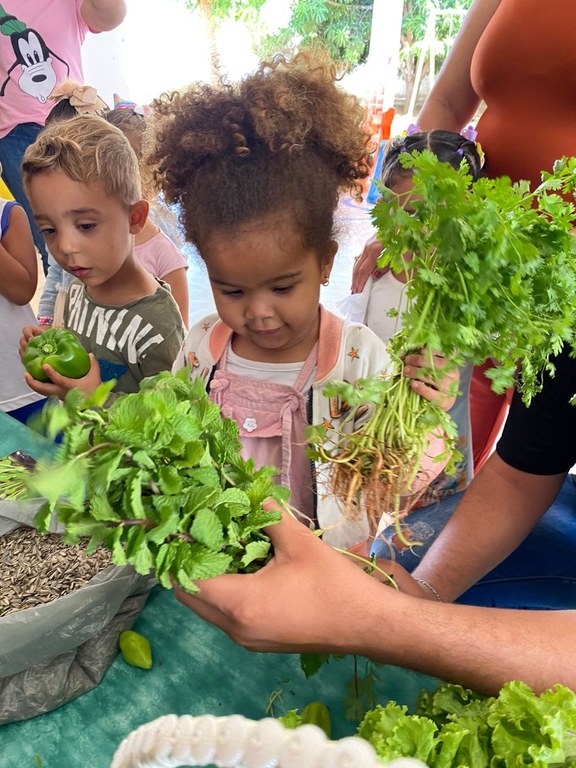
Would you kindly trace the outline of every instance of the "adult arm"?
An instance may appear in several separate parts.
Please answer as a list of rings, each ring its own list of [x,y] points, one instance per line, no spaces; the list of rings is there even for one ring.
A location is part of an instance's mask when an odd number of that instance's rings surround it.
[[[500,0],[475,0],[467,13],[453,46],[419,114],[417,122],[421,130],[442,129],[460,131],[473,116],[480,103],[480,99],[472,87],[470,72],[471,61],[479,39],[500,4]]]
[[[44,286],[39,302],[38,309],[38,315],[42,320],[42,325],[52,325],[56,300],[60,287],[64,279],[64,270],[49,253],[48,260],[48,271],[46,275]]]
[[[189,327],[189,295],[187,279],[187,272],[186,268],[180,268],[172,271],[161,278],[170,286],[172,295],[178,306],[186,329]]]
[[[84,21],[92,31],[97,32],[109,31],[117,27],[125,18],[127,8],[125,0],[84,0],[81,7],[81,15]]]
[[[0,272],[1,276],[0,293],[11,302],[21,306],[26,304],[33,298],[37,285],[37,258],[29,223],[26,213],[20,206],[14,205],[10,212],[10,225],[0,243]]]
[[[354,653],[429,674],[488,693],[494,693],[509,679],[523,679],[538,692],[558,682],[576,688],[576,667],[573,662],[576,651],[576,611],[538,612],[480,608],[433,602],[393,590],[367,574],[344,555],[337,553],[294,519],[284,514],[283,520],[268,529],[276,555],[264,569],[250,575],[227,575],[199,582],[200,591],[196,596],[176,591],[178,599],[202,617],[219,627],[238,643],[256,651]]]

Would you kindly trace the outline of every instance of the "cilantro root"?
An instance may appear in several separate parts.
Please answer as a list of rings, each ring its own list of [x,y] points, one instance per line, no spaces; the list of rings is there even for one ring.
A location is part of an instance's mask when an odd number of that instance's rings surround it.
[[[457,455],[455,451],[456,430],[448,414],[415,393],[406,378],[399,373],[387,379],[366,379],[357,381],[355,385],[332,383],[326,391],[329,396],[338,395],[350,405],[351,411],[340,432],[315,426],[310,433],[313,457],[329,464],[328,491],[342,502],[345,516],[356,520],[362,513],[367,515],[371,528],[375,530],[382,515],[387,512],[393,516],[399,535],[403,538],[399,525],[400,520],[412,509],[415,502],[427,487],[429,481],[428,470],[436,475],[440,468],[433,467],[436,462],[454,461]],[[356,407],[370,402],[371,412],[367,420],[360,427],[355,424]],[[439,437],[442,449],[436,456],[430,455],[430,435]]]

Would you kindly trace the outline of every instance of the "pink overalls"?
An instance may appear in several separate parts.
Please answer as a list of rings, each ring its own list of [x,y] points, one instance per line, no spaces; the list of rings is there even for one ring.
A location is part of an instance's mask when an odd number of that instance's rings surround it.
[[[253,458],[257,468],[266,465],[277,466],[280,470],[279,482],[291,491],[289,504],[304,522],[314,522],[314,487],[312,463],[306,456],[305,429],[308,425],[307,403],[302,391],[317,365],[318,349],[317,343],[303,364],[294,386],[251,378],[232,373],[227,370],[227,347],[210,382],[210,399],[221,407],[223,415],[234,420],[239,426],[243,458]]]

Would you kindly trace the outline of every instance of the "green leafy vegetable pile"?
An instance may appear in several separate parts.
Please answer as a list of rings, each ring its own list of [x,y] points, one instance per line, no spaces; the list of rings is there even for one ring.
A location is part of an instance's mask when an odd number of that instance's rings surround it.
[[[407,273],[407,307],[402,316],[402,331],[393,339],[393,350],[399,355],[424,347],[442,351],[454,365],[479,364],[492,357],[499,365],[488,372],[494,391],[501,392],[515,384],[527,404],[541,387],[541,372],[555,370],[551,357],[558,354],[564,343],[574,346],[576,329],[572,310],[576,293],[576,239],[571,233],[576,217],[574,204],[557,193],[569,196],[576,191],[576,157],[556,162],[553,173],[543,173],[543,182],[532,192],[527,181],[513,184],[507,177],[492,179],[483,178],[472,184],[465,161],[457,171],[427,151],[402,158],[406,170],[413,170],[412,213],[406,211],[392,191],[382,187],[382,200],[372,211],[379,238],[386,246],[378,263],[380,267],[389,266],[395,273]],[[410,261],[405,261],[406,252],[411,252]]]
[[[115,564],[132,564],[136,571],[145,575],[153,569],[159,582],[168,589],[175,583],[190,592],[198,591],[194,581],[229,572],[257,570],[270,558],[270,541],[261,529],[280,518],[262,509],[262,503],[268,496],[284,503],[289,492],[272,481],[278,470],[269,466],[256,471],[252,460],[241,459],[238,427],[234,421],[222,417],[218,406],[209,401],[202,380],[190,382],[188,369],[174,375],[166,372],[143,380],[138,393],[121,395],[107,408],[103,407],[111,387],[103,385],[89,398],[72,389],[62,406],[45,409],[46,430],[51,437],[62,432],[63,440],[55,463],[40,461],[29,482],[29,493],[47,499],[34,521],[40,530],[45,531],[54,512],[65,527],[65,542],[74,543],[81,537],[89,537],[88,551],[94,551],[101,543],[111,550]]]
[[[386,706],[379,706],[367,714],[358,729],[358,734],[369,741],[383,760],[392,760],[401,757],[416,757],[432,768],[512,768],[531,765],[535,768],[568,768],[576,765],[576,694],[560,684],[537,697],[525,683],[514,681],[504,685],[497,697],[484,698],[458,685],[444,684],[435,692],[422,691],[414,715],[407,714],[407,708],[390,701]]]
[[[315,426],[310,434],[314,458],[332,463],[332,490],[343,500],[352,518],[361,505],[378,517],[385,511],[400,513],[400,498],[408,492],[427,456],[429,434],[444,436],[448,451],[454,450],[455,430],[449,415],[416,395],[402,373],[405,354],[426,350],[430,356],[429,377],[434,381],[439,379],[432,365],[432,352],[442,352],[454,367],[481,363],[490,357],[498,364],[487,372],[496,393],[516,384],[526,403],[540,390],[544,371],[554,372],[553,358],[565,344],[575,347],[576,335],[573,306],[576,293],[576,238],[570,233],[576,218],[576,210],[569,197],[576,191],[576,158],[558,160],[552,173],[544,173],[541,185],[531,192],[527,181],[514,184],[507,178],[481,179],[472,185],[465,161],[457,171],[428,151],[403,155],[402,162],[414,181],[409,213],[392,190],[381,188],[382,200],[374,207],[373,216],[384,251],[377,265],[405,274],[407,307],[402,314],[402,329],[389,343],[393,364],[392,376],[384,380],[358,381],[355,386],[334,383],[329,390],[351,404],[361,401],[374,403],[371,417],[355,435]]]

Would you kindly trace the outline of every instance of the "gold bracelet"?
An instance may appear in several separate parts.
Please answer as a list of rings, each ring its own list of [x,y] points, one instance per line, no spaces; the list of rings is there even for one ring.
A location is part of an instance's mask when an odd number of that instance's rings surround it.
[[[439,602],[444,602],[441,596],[435,587],[434,587],[426,581],[417,577],[413,577],[416,582],[421,585],[425,587],[434,595],[435,599]]]

